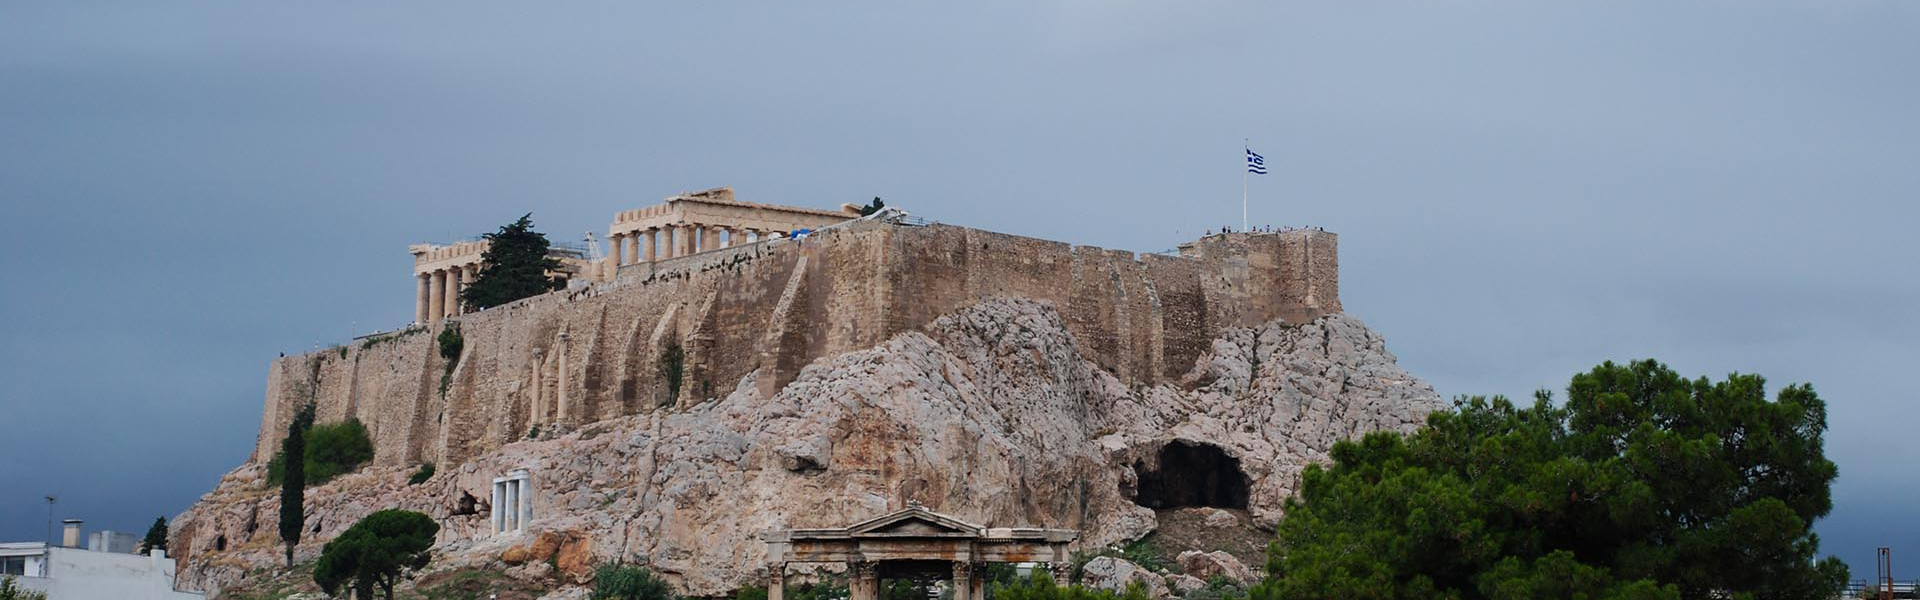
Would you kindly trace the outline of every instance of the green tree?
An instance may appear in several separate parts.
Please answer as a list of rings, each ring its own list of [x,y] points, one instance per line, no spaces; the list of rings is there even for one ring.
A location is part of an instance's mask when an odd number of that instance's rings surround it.
[[[47,600],[46,593],[28,590],[17,587],[15,579],[11,574],[0,578],[0,600]]]
[[[395,509],[387,509],[372,513],[326,544],[313,572],[314,581],[328,594],[335,594],[343,588],[350,588],[357,598],[371,598],[373,589],[377,586],[389,600],[394,597],[393,588],[399,581],[427,565],[431,559],[430,548],[440,527],[428,516],[417,512]]]
[[[339,475],[351,472],[373,458],[373,449],[369,434],[364,425],[356,417],[337,422],[317,425],[309,425],[303,432],[303,460],[302,475],[307,486],[315,486],[326,482]],[[287,474],[284,448],[268,464],[268,484],[282,484]]]
[[[281,503],[279,519],[279,534],[285,545],[285,553],[288,566],[292,566],[294,549],[300,539],[304,525],[304,493],[306,485],[305,467],[306,433],[314,421],[315,407],[311,401],[302,407],[289,424],[287,434],[282,443],[281,453],[283,457],[285,474],[281,482]]]
[[[560,262],[548,255],[550,244],[544,235],[534,230],[529,213],[514,222],[501,227],[498,232],[484,235],[490,244],[482,257],[484,266],[476,279],[460,296],[475,309],[488,308],[564,288],[564,281],[549,274],[560,269]]]
[[[139,554],[149,554],[156,549],[163,551],[167,551],[168,526],[165,517],[157,517],[155,521],[150,527],[139,547]]]
[[[1829,489],[1837,468],[1822,455],[1827,409],[1809,385],[1788,386],[1769,401],[1763,377],[1735,374],[1722,381],[1688,380],[1655,361],[1606,363],[1572,378],[1565,407],[1555,407],[1544,390],[1529,409],[1517,407],[1501,397],[1457,400],[1457,410],[1430,415],[1427,427],[1408,437],[1383,432],[1334,446],[1331,468],[1309,467],[1302,477],[1301,496],[1288,502],[1277,540],[1270,548],[1269,579],[1250,591],[1257,600],[1304,598],[1410,598],[1809,599],[1829,597],[1848,578],[1845,566],[1835,558],[1816,560],[1817,540],[1810,525],[1831,509]]]
[[[868,216],[878,212],[884,208],[885,204],[880,197],[875,196],[871,202],[859,209],[860,216]]]
[[[593,591],[590,597],[594,600],[677,600],[678,597],[667,582],[643,567],[631,565],[604,564],[596,568]]]

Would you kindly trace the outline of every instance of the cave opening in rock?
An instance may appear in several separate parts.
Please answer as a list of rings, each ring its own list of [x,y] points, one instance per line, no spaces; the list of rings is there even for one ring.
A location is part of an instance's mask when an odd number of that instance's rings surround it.
[[[1209,507],[1229,509],[1244,509],[1248,506],[1249,480],[1240,467],[1240,461],[1217,446],[1205,443],[1176,440],[1162,446],[1151,462],[1144,459],[1135,462],[1138,485],[1134,500],[1138,505],[1157,510],[1193,507]]]

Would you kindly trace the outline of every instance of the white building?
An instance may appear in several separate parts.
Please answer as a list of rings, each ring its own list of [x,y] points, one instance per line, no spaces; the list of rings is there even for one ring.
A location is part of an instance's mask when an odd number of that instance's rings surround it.
[[[90,550],[73,547],[53,546],[40,542],[0,543],[0,576],[13,576],[20,588],[46,593],[49,600],[205,600],[205,594],[177,591],[173,588],[177,565],[159,549],[148,555]],[[77,545],[79,524],[70,520],[65,537],[67,544]],[[110,534],[102,538],[103,546],[117,545]]]

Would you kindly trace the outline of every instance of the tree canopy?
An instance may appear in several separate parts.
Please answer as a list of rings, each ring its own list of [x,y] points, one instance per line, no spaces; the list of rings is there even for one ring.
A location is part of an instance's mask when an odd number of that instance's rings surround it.
[[[885,204],[881,198],[876,196],[871,202],[859,208],[859,212],[860,216],[868,216],[878,212],[884,208]]]
[[[564,281],[549,274],[560,269],[560,262],[548,255],[550,244],[546,237],[534,229],[530,212],[512,223],[502,226],[498,232],[484,235],[490,243],[482,258],[485,267],[461,295],[468,305],[477,309],[489,308],[563,288]]]
[[[1252,590],[1255,599],[1330,598],[1442,598],[1515,600],[1537,598],[1677,599],[1684,598],[1810,599],[1827,597],[1847,580],[1846,566],[1834,557],[1815,561],[1818,541],[1810,525],[1832,508],[1828,489],[1838,470],[1823,454],[1826,406],[1809,385],[1788,386],[1770,402],[1761,376],[1734,374],[1723,381],[1689,380],[1653,360],[1622,365],[1608,362],[1572,379],[1565,407],[1555,407],[1545,391],[1526,409],[1499,397],[1460,399],[1454,412],[1437,412],[1411,437],[1383,431],[1333,447],[1331,468],[1309,467],[1303,475],[1301,495],[1289,502],[1269,557],[1270,579]]]
[[[303,450],[303,462],[301,473],[307,486],[314,486],[324,483],[340,475],[352,472],[373,458],[374,452],[368,431],[356,417],[332,423],[313,425],[310,418],[305,421],[308,426],[302,430]],[[267,480],[270,484],[280,484],[288,474],[284,449],[269,461]]]
[[[350,587],[358,598],[371,598],[372,589],[378,586],[389,600],[393,598],[393,587],[412,572],[425,567],[431,559],[429,550],[440,527],[431,518],[421,513],[389,508],[373,513],[362,519],[326,545],[313,573],[314,581],[329,595]]]

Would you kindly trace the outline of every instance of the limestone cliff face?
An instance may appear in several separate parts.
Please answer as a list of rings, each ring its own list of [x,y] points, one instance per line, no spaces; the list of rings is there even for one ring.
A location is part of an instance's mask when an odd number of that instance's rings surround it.
[[[1333,442],[1375,430],[1411,430],[1440,402],[1430,387],[1398,368],[1381,338],[1350,317],[1334,313],[1297,326],[1276,322],[1224,331],[1177,382],[1130,386],[1088,358],[1051,303],[997,298],[945,316],[874,347],[815,360],[770,398],[761,394],[757,371],[740,378],[722,398],[687,408],[607,419],[580,429],[507,444],[459,464],[446,464],[424,485],[405,485],[410,467],[376,466],[308,491],[309,532],[297,553],[310,560],[327,540],[373,510],[394,507],[423,511],[442,522],[436,566],[498,566],[506,553],[515,575],[578,582],[592,560],[639,559],[668,574],[689,594],[717,594],[752,582],[765,554],[758,533],[778,528],[839,526],[900,507],[910,500],[987,525],[1064,527],[1082,530],[1081,546],[1095,547],[1139,537],[1156,528],[1155,508],[1203,505],[1246,508],[1255,524],[1273,525],[1306,463],[1323,460]],[[219,487],[174,521],[173,537],[183,585],[215,592],[255,568],[276,564],[278,497],[251,463],[226,476]],[[495,536],[489,527],[490,480],[516,468],[533,474],[533,519],[525,532]]]

